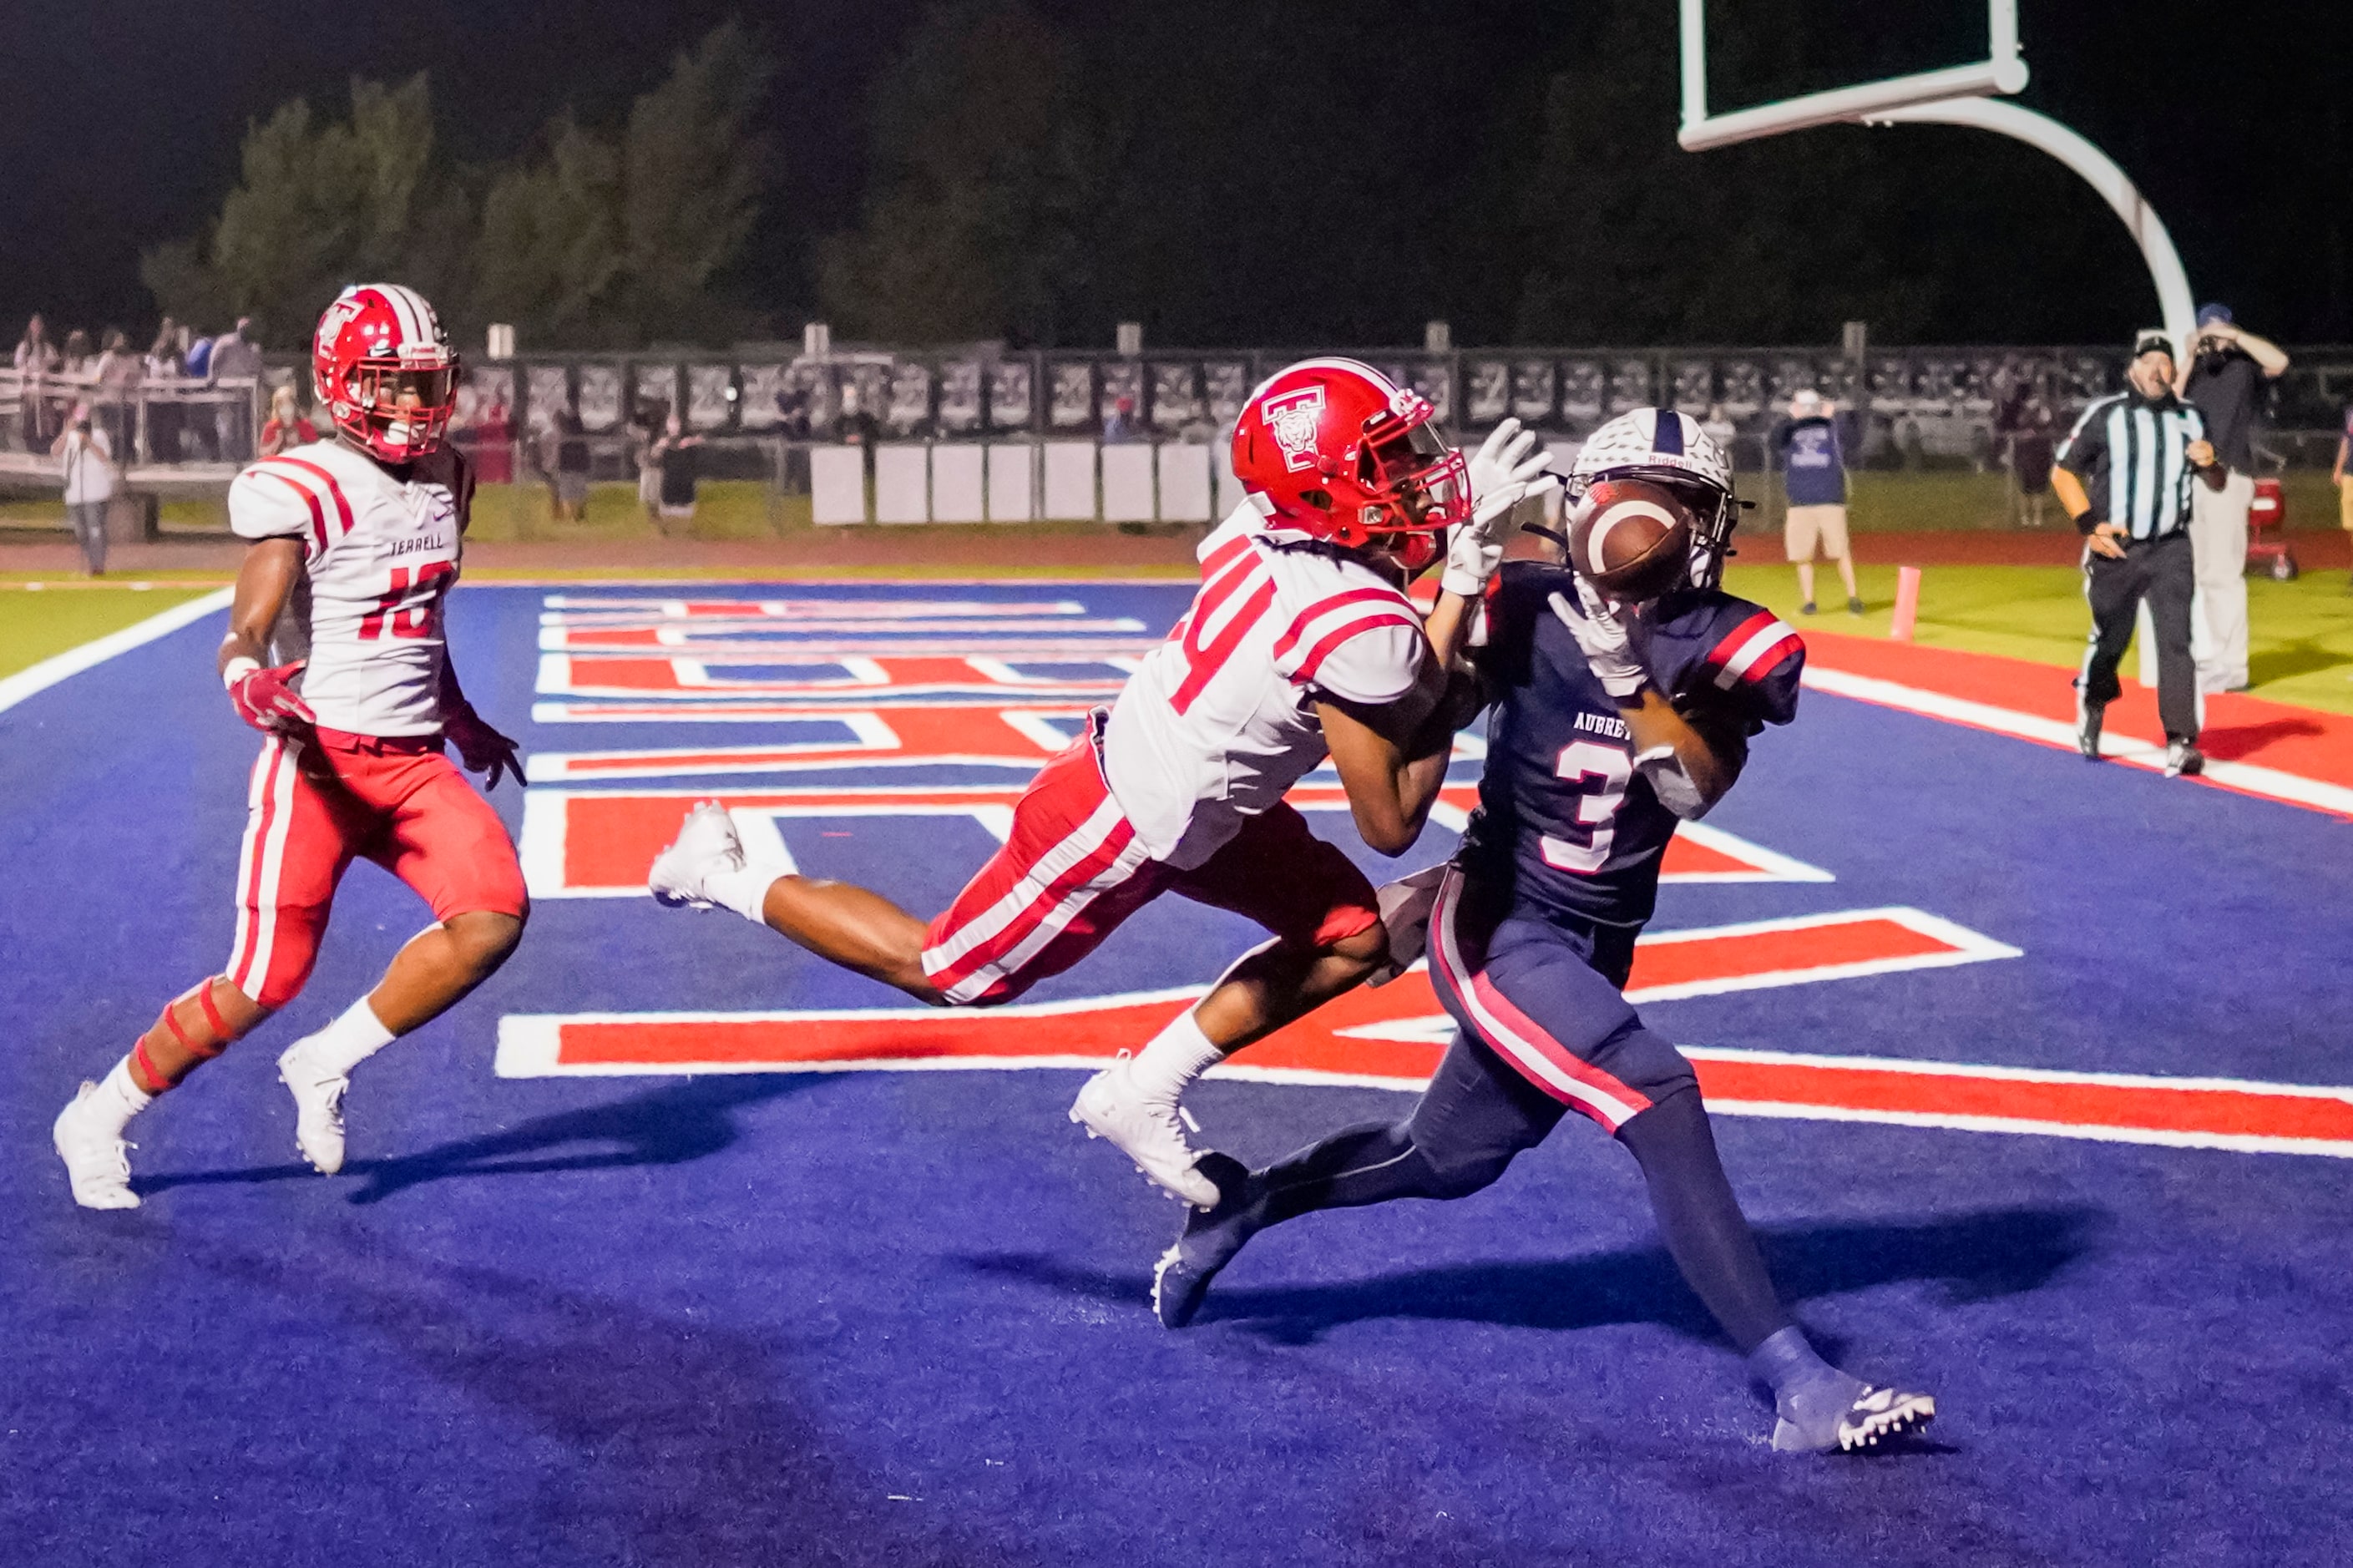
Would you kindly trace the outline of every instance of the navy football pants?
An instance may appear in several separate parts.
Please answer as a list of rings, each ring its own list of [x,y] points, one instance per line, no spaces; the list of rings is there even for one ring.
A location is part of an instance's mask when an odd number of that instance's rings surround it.
[[[1662,1238],[1687,1280],[1744,1355],[1789,1322],[1724,1173],[1691,1066],[1669,1042],[1647,1030],[1620,992],[1632,952],[1632,932],[1600,928],[1599,938],[1546,921],[1504,921],[1482,944],[1477,922],[1461,919],[1459,882],[1451,877],[1431,922],[1431,973],[1440,996],[1461,1026],[1424,1094],[1403,1121],[1347,1128],[1255,1176],[1249,1230],[1324,1208],[1366,1205],[1402,1197],[1460,1198],[1491,1184],[1520,1152],[1542,1142],[1572,1104],[1611,1131],[1641,1164]]]

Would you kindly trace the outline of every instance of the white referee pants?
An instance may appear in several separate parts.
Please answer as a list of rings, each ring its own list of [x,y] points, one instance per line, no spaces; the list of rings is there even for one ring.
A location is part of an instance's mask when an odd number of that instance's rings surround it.
[[[2201,481],[2192,479],[2190,533],[2195,556],[2197,589],[2192,618],[2193,650],[2200,694],[2240,689],[2249,683],[2248,597],[2244,574],[2253,481],[2253,477],[2232,470],[2221,490],[2211,489]]]

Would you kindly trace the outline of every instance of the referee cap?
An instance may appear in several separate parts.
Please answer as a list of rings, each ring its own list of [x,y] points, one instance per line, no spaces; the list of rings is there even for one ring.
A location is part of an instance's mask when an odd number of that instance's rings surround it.
[[[2169,338],[2163,331],[2156,330],[2144,330],[2137,333],[2132,346],[2132,357],[2136,360],[2147,353],[2162,353],[2170,360],[2174,357],[2173,346]]]

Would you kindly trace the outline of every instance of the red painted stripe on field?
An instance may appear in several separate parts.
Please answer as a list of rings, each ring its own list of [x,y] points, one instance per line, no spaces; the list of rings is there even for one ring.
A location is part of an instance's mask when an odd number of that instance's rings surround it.
[[[2074,713],[2073,670],[2020,659],[1810,629],[1807,639],[1810,665],[2073,724]],[[2209,695],[2200,747],[2215,760],[2246,762],[2347,787],[2353,787],[2353,718],[2233,693]],[[2153,689],[2126,678],[2121,697],[2105,710],[2106,732],[2162,745],[2164,737]]]

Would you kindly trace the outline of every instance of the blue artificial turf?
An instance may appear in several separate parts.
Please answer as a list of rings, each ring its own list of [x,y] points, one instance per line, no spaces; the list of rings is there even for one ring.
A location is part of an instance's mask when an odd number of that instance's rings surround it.
[[[502,1012],[880,1005],[896,1000],[735,921],[610,900],[547,901],[512,965],[459,1010],[369,1063],[352,1091],[353,1164],[333,1182],[301,1168],[271,1058],[364,990],[423,910],[373,868],[353,873],[309,994],[137,1125],[140,1212],[89,1215],[69,1205],[47,1124],[176,991],[222,963],[251,739],[220,700],[203,622],[0,712],[0,1016],[14,1063],[0,1086],[0,1560],[10,1563],[957,1564],[2109,1563],[2341,1563],[2353,1554],[2346,1444],[2353,1166],[2344,1162],[1814,1122],[1719,1120],[1725,1159],[1799,1315],[1859,1373],[1933,1388],[1946,1414],[1923,1451],[1844,1464],[1771,1454],[1768,1412],[1655,1246],[1630,1160],[1579,1123],[1472,1200],[1312,1216],[1255,1242],[1183,1334],[1158,1330],[1144,1298],[1177,1211],[1062,1120],[1077,1075],[1056,1071],[498,1080],[490,1061]],[[2025,950],[2017,960],[1651,1005],[1651,1021],[1689,1043],[2343,1084],[2353,871],[2341,821],[1813,693],[1712,821],[1835,872],[1836,883],[1668,888],[1661,928],[1889,904],[1915,905]],[[476,701],[539,750],[709,742],[711,727],[529,727],[539,591],[469,587],[452,600],[453,640]],[[1249,937],[1229,916],[1156,905],[1041,997],[1205,982]],[[1211,1139],[1254,1162],[1408,1101],[1384,1091],[1211,1081],[1192,1100]],[[933,821],[892,833],[871,821],[794,848],[917,905],[942,896],[987,841]],[[1165,626],[1182,591],[1091,584],[1055,592]]]

